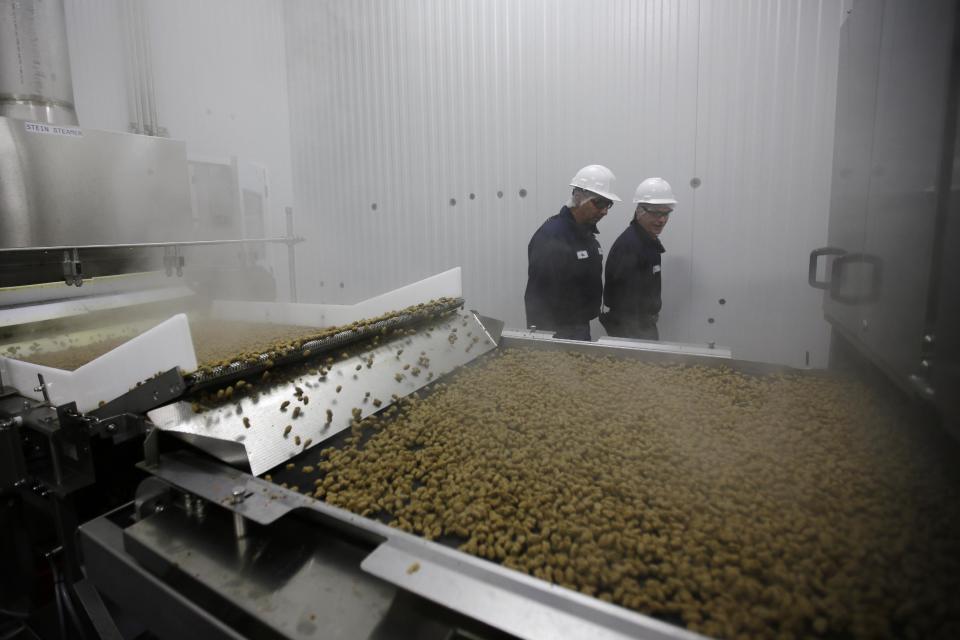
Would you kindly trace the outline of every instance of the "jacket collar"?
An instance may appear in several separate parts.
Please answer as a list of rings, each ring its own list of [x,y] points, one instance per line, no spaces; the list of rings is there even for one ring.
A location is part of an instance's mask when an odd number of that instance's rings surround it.
[[[578,223],[574,217],[571,211],[565,204],[561,209],[558,215],[576,228],[581,233],[585,230],[593,234],[600,234],[596,224],[583,225]]]

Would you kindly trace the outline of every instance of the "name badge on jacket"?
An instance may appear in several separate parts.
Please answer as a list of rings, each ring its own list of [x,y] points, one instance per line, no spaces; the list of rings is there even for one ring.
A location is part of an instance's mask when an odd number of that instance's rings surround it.
[[[654,273],[655,274],[660,272],[661,270],[661,265],[654,265],[652,268],[652,273]]]
[[[581,250],[577,251],[577,258],[580,259],[587,259],[588,257],[588,252],[585,250]]]

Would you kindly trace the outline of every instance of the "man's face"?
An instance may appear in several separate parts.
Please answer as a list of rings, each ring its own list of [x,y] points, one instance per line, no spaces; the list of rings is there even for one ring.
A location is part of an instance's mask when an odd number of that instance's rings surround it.
[[[595,224],[601,220],[608,212],[613,204],[612,201],[597,195],[581,207],[584,211],[584,224]]]
[[[674,208],[670,205],[655,205],[639,204],[635,213],[638,224],[645,230],[656,237],[661,233],[667,222],[670,214]]]

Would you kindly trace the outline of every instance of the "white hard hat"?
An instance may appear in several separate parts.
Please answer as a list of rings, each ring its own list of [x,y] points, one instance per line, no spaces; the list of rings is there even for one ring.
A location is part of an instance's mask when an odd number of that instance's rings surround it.
[[[671,186],[666,180],[658,177],[654,177],[643,180],[635,191],[634,203],[652,204],[656,205],[663,204],[677,205],[677,201],[674,196]]]
[[[611,186],[615,178],[614,174],[606,167],[601,165],[589,165],[578,171],[571,181],[570,186],[577,187],[594,193],[615,202],[619,202],[622,200],[611,191]]]

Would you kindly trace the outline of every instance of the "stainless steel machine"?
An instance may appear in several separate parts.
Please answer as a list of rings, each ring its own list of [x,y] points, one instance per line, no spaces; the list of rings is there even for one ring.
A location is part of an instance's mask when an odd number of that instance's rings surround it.
[[[532,350],[696,368],[719,375],[760,376],[822,376],[771,365],[734,360],[724,349],[612,339],[591,343],[557,340],[547,333],[504,330],[499,322],[462,309],[462,297],[444,297],[394,313],[374,314],[369,306],[358,310],[357,319],[283,349],[188,371],[152,360],[145,370],[159,371],[102,403],[84,392],[91,380],[51,380],[43,366],[3,357],[0,371],[23,382],[35,375],[37,386],[5,384],[0,401],[0,449],[5,457],[3,491],[26,511],[40,505],[55,526],[45,541],[59,576],[58,602],[67,627],[94,637],[225,638],[700,638],[672,620],[655,619],[467,553],[441,539],[431,540],[333,505],[294,485],[298,469],[315,458],[316,447],[339,447],[363,418],[386,415],[383,430],[389,433],[393,405],[495,354]],[[175,317],[93,361],[111,368],[108,377],[123,377],[130,348],[137,347],[135,359],[149,356],[154,341],[176,356],[181,344],[175,335],[188,324]],[[286,318],[323,311],[322,306],[235,303],[254,318]],[[400,350],[431,363],[418,377],[399,375]],[[414,298],[450,283],[453,274],[416,285],[403,294]],[[479,338],[472,350],[448,341],[452,327]],[[51,395],[67,384],[80,403],[51,401]],[[263,428],[279,415],[289,415],[297,436],[280,425]],[[392,291],[380,309],[402,299]],[[73,373],[85,379],[84,366]]]
[[[140,485],[135,503],[82,525],[80,535],[87,576],[112,603],[119,603],[149,629],[162,637],[361,637],[486,638],[509,637],[576,638],[692,638],[696,635],[653,619],[550,584],[344,510],[267,481],[227,464],[231,454],[205,447],[205,442],[190,441],[212,452],[220,461],[183,449],[165,452],[158,442],[169,435],[160,427],[148,440],[148,455],[140,467],[152,477]],[[444,354],[454,354],[440,328],[450,317],[446,316],[358,356],[362,362],[368,352],[379,358],[400,346],[428,354],[438,375],[453,363],[442,364]],[[453,315],[484,336],[476,356],[497,348],[544,345],[577,349],[542,336],[500,331],[498,323],[472,313]],[[674,361],[724,363],[724,357],[640,352],[632,345],[606,344],[587,349]],[[356,393],[358,398],[345,404],[362,403],[359,389],[383,389],[372,393],[383,396],[396,387],[391,371],[361,384],[349,380],[355,358],[343,369],[344,388],[339,394]],[[169,404],[147,413],[155,423],[182,428],[190,410]],[[191,436],[208,430],[206,420],[221,426],[227,416],[195,418]],[[244,417],[269,408],[272,394],[243,409]],[[259,469],[284,468],[274,462],[301,453],[293,447]],[[326,402],[320,388],[312,388],[310,402]],[[248,462],[255,469],[263,453],[252,452]],[[278,400],[290,396],[290,383],[275,394]],[[335,364],[327,376],[340,375]]]
[[[555,339],[549,334],[504,330],[502,323],[465,308],[458,268],[352,306],[300,304],[296,302],[292,220],[284,237],[192,239],[185,146],[174,140],[84,129],[62,113],[73,100],[64,87],[8,88],[14,72],[0,70],[0,285],[0,544],[15,551],[0,558],[0,621],[5,638],[502,638],[697,638],[676,618],[657,619],[458,550],[456,545],[420,537],[265,479],[320,446],[340,446],[362,419],[386,414],[428,386],[496,354],[521,349],[695,367],[709,375],[819,375],[733,359],[726,349],[612,339],[587,344]],[[844,29],[830,246],[811,254],[810,283],[828,290],[824,313],[835,327],[837,359],[849,344],[860,371],[876,368],[898,387],[932,401],[941,422],[955,425],[958,381],[958,213],[954,193],[959,14],[951,2],[857,2]],[[290,250],[292,303],[275,303],[274,282],[224,297],[223,280],[249,281],[249,264],[223,270],[193,265],[206,246],[277,242]],[[208,321],[210,339],[243,321],[248,332],[275,324],[299,330],[264,347],[241,331],[225,355],[200,356],[197,318]],[[31,33],[62,30],[62,14],[17,14]],[[403,350],[431,362],[424,370],[377,367]],[[73,367],[42,364],[46,356],[98,347]],[[783,501],[817,502],[827,497],[799,484]],[[895,90],[905,66],[922,69],[911,92]],[[250,429],[250,425],[290,411],[288,428]],[[907,181],[879,180],[870,147],[889,176],[909,170]],[[51,64],[66,65],[58,49],[46,54],[41,46],[30,53]],[[897,151],[906,130],[923,162]],[[895,221],[903,209],[921,222],[906,233]],[[795,532],[787,525],[782,534],[830,539],[832,530]],[[806,633],[826,635],[829,629],[811,614]],[[804,602],[776,592],[787,608],[804,609]],[[454,327],[475,341],[454,347]],[[947,618],[953,610],[935,601],[929,609]],[[771,607],[753,607],[746,616],[771,616]],[[818,273],[822,256],[832,259],[825,275]],[[912,572],[910,557],[893,569]],[[879,105],[872,120],[861,116],[873,104]],[[790,455],[788,439],[772,448]],[[908,39],[912,28],[932,35]]]
[[[650,347],[618,341],[581,347],[540,334],[501,333],[502,323],[460,309],[463,298],[441,296],[387,315],[376,311],[439,292],[456,292],[458,269],[361,305],[352,311],[357,319],[280,351],[198,369],[187,340],[176,337],[188,324],[176,316],[74,371],[66,372],[28,361],[37,354],[0,356],[4,384],[1,402],[4,466],[3,490],[26,512],[38,507],[54,526],[44,539],[58,572],[57,602],[69,628],[106,637],[135,637],[144,631],[159,637],[434,637],[439,638],[548,637],[695,637],[682,629],[544,582],[257,478],[316,446],[341,439],[358,419],[389,410],[392,404],[493,350],[523,345],[614,353],[665,361],[727,363],[729,354],[720,349]],[[248,428],[281,411],[301,386],[316,406],[363,407],[299,421],[296,444],[285,431]],[[290,319],[341,311],[317,305],[221,302],[221,307],[242,307],[248,319]],[[404,377],[387,368],[361,365],[391,359],[398,348],[430,360],[429,371]],[[447,339],[451,321],[479,341],[465,349]],[[206,389],[223,391],[225,385],[238,390],[229,403],[205,398]],[[250,395],[240,395],[244,382],[269,376],[272,382]],[[319,368],[327,384],[309,381],[306,370]],[[104,377],[123,381],[115,392],[99,383]],[[26,528],[31,517],[21,517],[13,526]],[[198,402],[212,405],[197,413]]]

